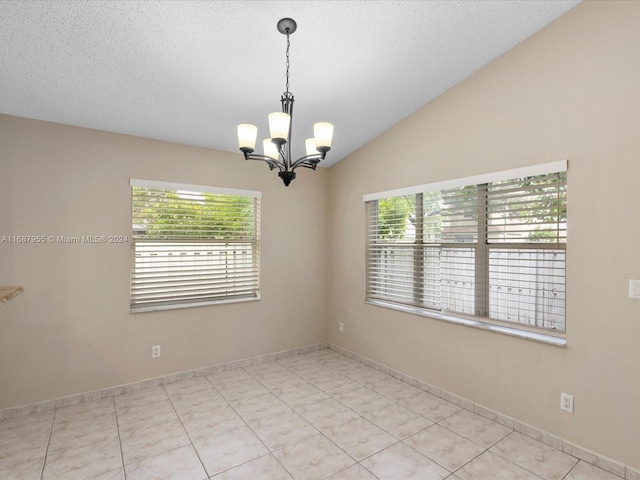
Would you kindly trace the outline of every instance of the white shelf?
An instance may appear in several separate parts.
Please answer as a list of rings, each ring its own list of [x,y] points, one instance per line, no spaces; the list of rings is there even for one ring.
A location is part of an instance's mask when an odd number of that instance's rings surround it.
[[[0,286],[0,305],[2,305],[15,297],[24,291],[24,288],[19,286]]]

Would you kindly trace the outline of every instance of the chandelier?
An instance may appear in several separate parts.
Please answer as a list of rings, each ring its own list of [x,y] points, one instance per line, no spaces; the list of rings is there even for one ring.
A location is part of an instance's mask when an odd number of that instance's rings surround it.
[[[291,156],[291,136],[294,96],[289,90],[289,55],[290,41],[289,36],[297,30],[297,23],[292,18],[283,18],[277,23],[277,28],[280,33],[286,35],[286,90],[281,97],[282,111],[268,114],[270,137],[263,140],[263,156],[254,153],[258,127],[251,124],[240,124],[237,128],[238,134],[239,148],[243,153],[246,160],[258,160],[266,162],[271,170],[278,169],[278,174],[287,187],[296,176],[295,169],[301,167],[316,169],[317,164],[324,159],[331,146],[333,131],[333,124],[325,122],[315,123],[313,127],[314,133],[314,138],[308,138],[305,142],[306,155],[294,161]]]

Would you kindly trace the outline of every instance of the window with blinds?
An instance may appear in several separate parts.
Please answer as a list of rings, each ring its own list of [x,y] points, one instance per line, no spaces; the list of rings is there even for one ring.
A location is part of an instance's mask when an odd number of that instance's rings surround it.
[[[226,302],[254,300],[259,298],[260,235],[260,192],[227,189],[131,179],[132,219],[130,306],[132,312],[137,312],[205,305]]]
[[[567,237],[566,204],[566,161],[520,169],[365,196],[367,233],[366,238],[366,299],[369,303],[410,306],[455,316],[461,315],[565,332],[565,254]]]

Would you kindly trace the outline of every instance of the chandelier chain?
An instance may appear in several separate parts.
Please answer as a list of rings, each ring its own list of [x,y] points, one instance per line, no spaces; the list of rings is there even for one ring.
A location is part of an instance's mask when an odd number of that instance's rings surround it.
[[[287,40],[286,55],[286,91],[288,94],[289,90],[289,69],[290,65],[289,52],[290,42],[289,38],[289,34],[286,35]]]

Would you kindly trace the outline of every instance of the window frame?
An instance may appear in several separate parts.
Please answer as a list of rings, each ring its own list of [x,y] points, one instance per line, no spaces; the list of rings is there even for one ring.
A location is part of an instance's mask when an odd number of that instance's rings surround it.
[[[138,313],[253,301],[260,300],[260,208],[261,192],[256,191],[139,179],[130,178],[131,212],[130,281],[130,313]],[[210,194],[244,197],[245,201],[251,199],[253,204],[250,216],[241,217],[248,219],[253,216],[249,239],[232,239],[208,238],[210,233],[203,235],[202,230],[198,232],[189,230],[183,226],[176,235],[168,235],[164,238],[144,238],[140,226],[136,222],[134,187],[156,190],[162,190],[185,197]],[[228,288],[228,293],[200,293],[186,296],[191,298],[171,299],[179,289],[185,287],[185,280],[176,280],[169,294],[155,301],[150,300],[136,290],[146,283],[138,281],[145,266],[154,267],[153,263],[136,262],[140,255],[140,248],[146,247],[151,250],[165,251],[176,247],[176,252],[170,252],[161,272],[166,273],[170,280],[170,271],[177,271],[184,275],[188,274],[198,280],[198,275],[215,276],[215,282],[210,279],[202,282],[202,290],[211,289],[213,283],[222,288]],[[232,294],[233,288],[237,290],[238,272],[229,274],[229,269],[247,269],[247,262],[230,266],[219,267],[223,260],[202,260],[204,250],[209,255],[215,255],[220,246],[224,245],[228,248],[231,243],[244,252],[249,251],[251,288],[246,288],[252,292]],[[170,256],[178,251],[183,259],[193,253],[189,266],[171,265]],[[177,208],[182,199],[170,203],[170,208]],[[227,252],[217,252],[222,255],[227,259]],[[177,244],[184,244],[181,252]],[[199,200],[192,203],[208,204]],[[223,282],[226,277],[231,278],[227,283]]]
[[[539,244],[525,243],[487,243],[487,236],[489,221],[486,215],[487,209],[479,207],[476,211],[478,217],[477,240],[472,243],[446,244],[447,247],[471,247],[479,254],[475,256],[474,278],[486,276],[486,280],[482,282],[476,281],[474,287],[478,291],[480,300],[477,304],[474,296],[474,314],[468,314],[434,309],[424,306],[426,296],[421,292],[420,306],[416,297],[414,304],[370,297],[370,281],[376,277],[368,270],[375,265],[371,258],[378,246],[370,242],[370,208],[377,208],[378,202],[373,201],[411,195],[415,195],[415,244],[418,248],[414,249],[414,277],[423,282],[423,270],[426,263],[428,243],[422,243],[423,236],[421,235],[423,215],[419,209],[424,207],[421,197],[424,193],[471,186],[485,187],[485,196],[478,195],[479,201],[486,200],[486,185],[503,181],[558,173],[567,172],[567,160],[548,163],[490,173],[429,184],[364,195],[366,222],[365,259],[365,303],[437,319],[559,346],[566,346],[566,296],[563,305],[564,312],[563,321],[564,329],[560,330],[531,326],[521,323],[496,319],[488,317],[490,296],[489,289],[489,257],[492,250],[545,250],[563,250],[563,285],[566,285],[566,243]],[[415,292],[421,289],[415,282],[412,286]],[[486,312],[487,316],[475,315],[478,311]],[[379,218],[376,209],[375,216],[376,226]],[[416,261],[416,257],[421,257],[422,261]]]

